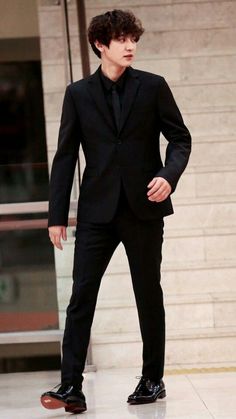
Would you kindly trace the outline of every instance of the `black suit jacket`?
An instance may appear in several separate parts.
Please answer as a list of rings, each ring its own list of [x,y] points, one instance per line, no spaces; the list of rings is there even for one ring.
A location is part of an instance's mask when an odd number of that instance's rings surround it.
[[[109,222],[114,215],[119,197],[121,180],[122,181],[131,207],[138,218],[143,219],[149,219],[160,218],[173,213],[170,196],[162,203],[150,202],[147,198],[147,185],[154,176],[160,176],[166,179],[170,184],[173,192],[181,175],[187,164],[191,148],[191,136],[183,121],[182,117],[168,85],[163,77],[146,72],[128,68],[121,118],[120,129],[118,133],[114,125],[111,114],[104,96],[98,69],[93,75],[69,85],[66,90],[64,99],[58,143],[58,148],[53,161],[49,192],[49,226],[56,225],[67,225],[70,196],[80,143],[85,156],[86,165],[82,180],[78,206],[78,220],[93,222]],[[165,165],[161,162],[159,142],[160,131],[163,133],[168,142],[166,153]]]

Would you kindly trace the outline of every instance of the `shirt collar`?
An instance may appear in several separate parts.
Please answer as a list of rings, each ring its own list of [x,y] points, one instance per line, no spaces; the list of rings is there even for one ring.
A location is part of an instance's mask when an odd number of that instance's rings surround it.
[[[119,91],[123,90],[126,77],[127,71],[126,69],[124,72],[119,78],[116,82],[113,81],[104,75],[100,66],[100,75],[103,85],[107,91],[110,91],[113,85],[115,84],[118,88]]]

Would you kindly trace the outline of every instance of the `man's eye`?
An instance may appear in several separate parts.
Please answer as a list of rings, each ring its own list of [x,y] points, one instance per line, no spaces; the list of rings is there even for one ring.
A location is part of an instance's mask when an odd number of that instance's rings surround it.
[[[124,37],[120,37],[118,38],[119,42],[125,42],[125,38]]]

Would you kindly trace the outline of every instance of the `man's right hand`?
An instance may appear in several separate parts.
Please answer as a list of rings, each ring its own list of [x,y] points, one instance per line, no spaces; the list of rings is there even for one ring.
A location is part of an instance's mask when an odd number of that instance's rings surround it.
[[[61,250],[63,250],[62,243],[61,245],[61,240],[62,238],[65,242],[67,239],[66,226],[51,226],[48,228],[49,234],[49,236],[52,243],[55,247]]]

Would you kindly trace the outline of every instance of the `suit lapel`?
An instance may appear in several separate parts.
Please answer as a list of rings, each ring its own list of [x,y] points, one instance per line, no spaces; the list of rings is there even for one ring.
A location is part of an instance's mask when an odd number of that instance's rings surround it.
[[[138,91],[140,84],[140,82],[133,69],[128,67],[127,72],[127,77],[126,81],[125,90],[123,101],[123,105],[122,107],[120,125],[119,131],[120,133],[129,115]]]
[[[108,107],[103,90],[99,74],[100,68],[100,66],[95,73],[89,77],[88,82],[89,91],[99,111],[112,130],[115,131],[114,122],[113,124],[112,116]]]

